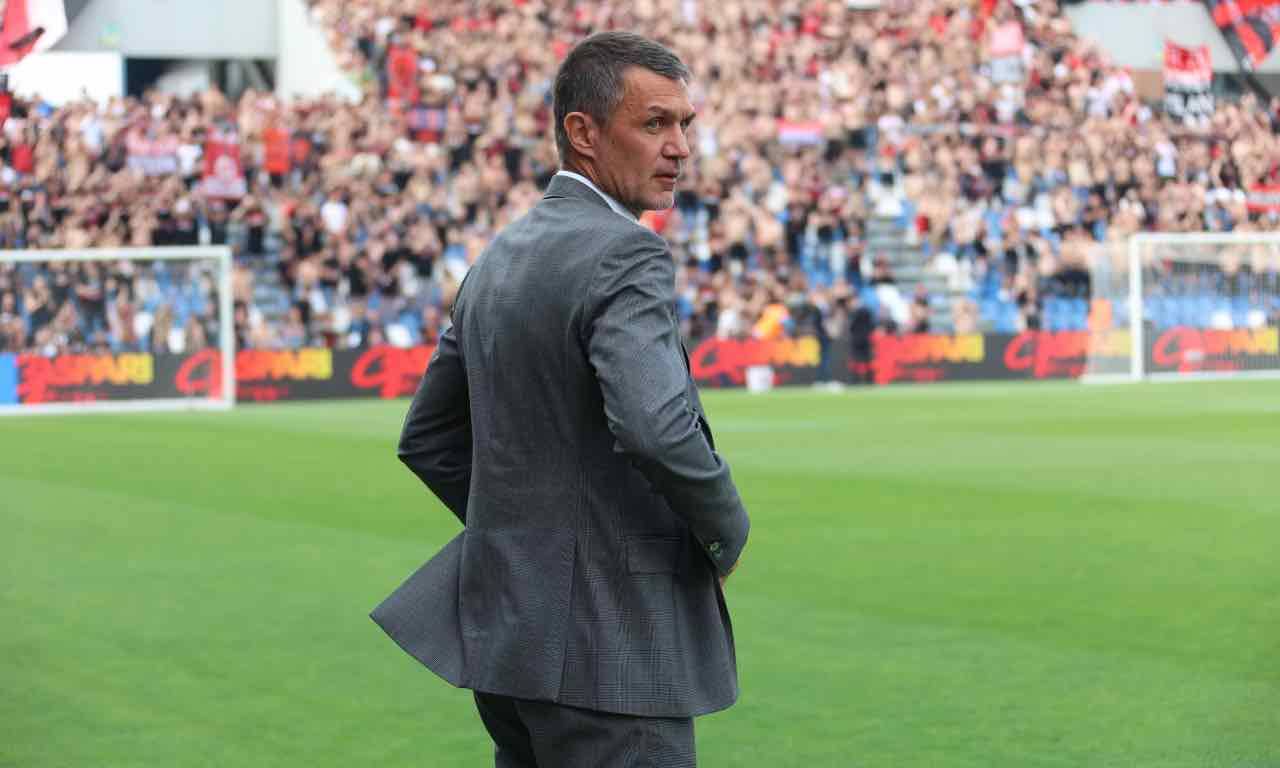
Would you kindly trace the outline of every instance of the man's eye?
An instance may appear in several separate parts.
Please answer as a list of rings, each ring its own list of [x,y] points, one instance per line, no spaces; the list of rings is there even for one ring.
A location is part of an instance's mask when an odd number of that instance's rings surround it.
[[[660,118],[651,118],[646,124],[646,128],[653,130],[657,129],[661,126],[661,122],[662,122]]]

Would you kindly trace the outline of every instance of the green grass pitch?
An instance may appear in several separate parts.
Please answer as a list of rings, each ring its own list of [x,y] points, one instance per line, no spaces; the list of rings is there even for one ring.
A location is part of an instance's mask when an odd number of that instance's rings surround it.
[[[835,394],[806,391],[708,394],[710,417],[754,520],[752,539],[728,591],[738,642],[742,698],[734,709],[698,721],[700,764],[707,767],[1035,766],[1280,768],[1280,381],[1093,387],[1069,384],[906,387]],[[8,767],[492,766],[489,745],[466,692],[451,689],[399,651],[366,616],[368,610],[455,532],[457,523],[393,457],[405,401],[243,407],[231,412],[0,419],[0,765]]]

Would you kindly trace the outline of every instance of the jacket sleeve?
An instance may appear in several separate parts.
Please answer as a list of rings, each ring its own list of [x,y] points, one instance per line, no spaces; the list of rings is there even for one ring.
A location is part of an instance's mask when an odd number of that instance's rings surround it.
[[[466,375],[458,349],[455,327],[451,326],[443,335],[429,363],[407,413],[400,437],[397,456],[465,525],[467,504],[472,471],[472,431]]]
[[[609,248],[595,269],[587,302],[583,332],[587,353],[601,388],[607,422],[615,438],[615,449],[627,454],[676,513],[683,518],[720,573],[725,574],[733,567],[746,543],[750,523],[725,461],[714,451],[701,428],[698,414],[689,397],[688,372],[684,365],[674,312],[674,263],[664,241],[649,231],[638,229]]]

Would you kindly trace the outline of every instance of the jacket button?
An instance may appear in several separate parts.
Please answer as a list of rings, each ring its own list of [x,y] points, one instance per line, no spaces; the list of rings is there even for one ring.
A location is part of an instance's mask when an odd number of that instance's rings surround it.
[[[708,546],[708,550],[714,559],[719,559],[722,553],[722,544],[718,541],[713,541]]]

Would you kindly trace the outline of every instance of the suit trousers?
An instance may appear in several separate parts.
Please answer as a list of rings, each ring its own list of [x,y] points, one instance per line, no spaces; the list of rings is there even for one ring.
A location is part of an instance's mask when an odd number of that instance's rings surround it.
[[[480,716],[495,745],[495,768],[696,768],[693,719],[637,716],[600,712],[550,703],[475,692],[475,699]]]

